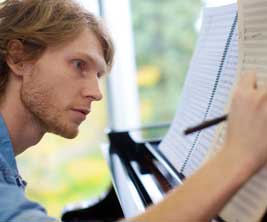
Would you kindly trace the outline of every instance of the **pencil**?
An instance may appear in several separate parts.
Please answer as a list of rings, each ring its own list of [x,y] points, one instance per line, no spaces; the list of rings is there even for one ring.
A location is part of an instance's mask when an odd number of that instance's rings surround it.
[[[184,131],[184,135],[188,135],[201,130],[215,125],[223,121],[226,121],[228,117],[227,113],[226,115],[224,115],[220,117],[210,120],[205,121],[200,124],[196,126],[192,127],[189,128]]]

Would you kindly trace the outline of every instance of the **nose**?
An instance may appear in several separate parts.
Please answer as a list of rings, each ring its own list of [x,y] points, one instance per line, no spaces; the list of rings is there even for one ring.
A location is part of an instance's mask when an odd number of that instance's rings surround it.
[[[82,92],[82,96],[85,97],[86,97],[93,101],[100,101],[103,97],[102,93],[99,86],[99,80],[96,78],[92,79],[92,77],[90,80],[86,81],[86,85],[83,90]]]

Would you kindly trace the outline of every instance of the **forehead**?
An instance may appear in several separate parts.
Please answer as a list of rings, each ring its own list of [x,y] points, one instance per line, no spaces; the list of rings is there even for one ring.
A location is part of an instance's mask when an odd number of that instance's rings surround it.
[[[103,56],[103,50],[101,45],[98,39],[94,33],[87,28],[85,28],[75,39],[65,44],[65,48],[70,50],[79,49],[77,50],[82,50],[82,49],[87,52],[92,51],[99,54]]]
[[[94,33],[87,28],[85,28],[78,36],[71,41],[64,44],[58,47],[55,47],[47,50],[51,52],[52,53],[61,54],[65,56],[78,56],[83,58],[91,62],[92,64],[92,62],[100,68],[105,72],[106,68],[103,51],[102,44],[101,46],[100,42]]]

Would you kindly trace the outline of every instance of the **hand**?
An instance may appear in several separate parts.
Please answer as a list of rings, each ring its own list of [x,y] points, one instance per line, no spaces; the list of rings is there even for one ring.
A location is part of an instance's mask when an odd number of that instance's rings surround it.
[[[228,127],[224,147],[231,152],[235,152],[239,157],[239,159],[243,157],[245,158],[249,158],[253,166],[255,171],[264,165],[267,161],[267,90],[257,88],[256,79],[256,75],[252,73],[243,74],[239,83],[237,86],[233,95],[228,121]]]

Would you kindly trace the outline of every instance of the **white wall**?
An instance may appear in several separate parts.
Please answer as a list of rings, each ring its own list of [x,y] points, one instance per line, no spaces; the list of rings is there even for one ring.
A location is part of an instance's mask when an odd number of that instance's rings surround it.
[[[138,90],[136,72],[135,56],[132,26],[130,8],[130,0],[102,0],[104,17],[112,35],[116,47],[115,62],[112,72],[108,81],[109,110],[110,127],[117,130],[121,130],[138,127],[140,123],[139,101],[138,96]]]
[[[236,0],[203,0],[206,6],[211,7],[213,7],[225,5],[233,3],[235,3],[238,1]]]
[[[97,15],[99,15],[99,7],[98,0],[75,0],[78,2],[87,9],[91,12]]]

